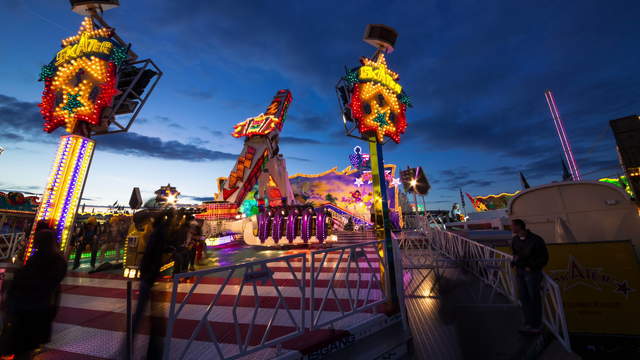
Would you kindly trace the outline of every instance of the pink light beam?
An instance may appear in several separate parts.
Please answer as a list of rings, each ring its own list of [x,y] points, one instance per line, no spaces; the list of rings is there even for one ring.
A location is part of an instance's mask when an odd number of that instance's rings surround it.
[[[564,124],[561,118],[554,98],[550,89],[545,92],[545,97],[547,102],[561,143],[565,157],[566,158],[573,181],[581,181],[581,176],[568,138]]]

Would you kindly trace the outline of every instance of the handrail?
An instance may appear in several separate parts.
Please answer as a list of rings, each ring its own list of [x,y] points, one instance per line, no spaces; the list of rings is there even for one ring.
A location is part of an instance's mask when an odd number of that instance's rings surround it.
[[[504,295],[513,303],[518,304],[519,300],[515,289],[514,276],[511,264],[513,256],[453,233],[436,229],[430,229],[431,231],[427,234],[436,249],[445,256],[460,262],[462,266],[482,280],[485,284],[495,287],[496,291]],[[561,294],[558,284],[543,272],[542,292],[543,308],[543,323],[567,351],[571,351],[571,347]],[[496,272],[488,270],[487,264],[491,264],[497,272],[499,282],[492,279]]]
[[[219,359],[236,359],[269,348],[279,350],[283,343],[306,334],[310,331],[333,326],[337,322],[360,313],[373,310],[379,304],[386,301],[387,297],[382,290],[382,278],[387,262],[378,250],[381,240],[367,242],[227,266],[174,275],[164,350],[164,359],[187,358],[195,340],[211,342]],[[172,341],[177,322],[181,322],[181,335],[184,336],[184,326],[190,326],[188,338],[179,342]],[[222,325],[214,321],[232,312],[225,326],[227,330],[219,329]],[[207,283],[217,278],[214,290]],[[181,283],[190,277],[194,283]],[[207,305],[202,307],[203,296]],[[283,281],[294,286],[284,286]],[[194,315],[198,321],[194,325]],[[233,301],[228,300],[231,294]]]
[[[281,257],[174,275],[173,286],[165,340],[164,359],[174,358],[183,359],[187,356],[192,344],[202,332],[206,334],[206,341],[212,342],[219,359],[236,359],[269,347],[277,346],[283,342],[301,335],[305,332],[306,304],[306,254],[302,253]],[[183,311],[192,316],[199,309],[204,310],[182,349],[174,349],[178,356],[171,353],[173,330]],[[289,288],[293,288],[296,296],[289,295],[285,298],[280,282],[274,278],[273,267],[284,263],[295,286]],[[215,280],[216,276],[224,279],[213,295],[204,289],[195,294],[197,289],[206,278]],[[220,329],[215,320],[230,311],[233,319],[231,329]],[[201,305],[196,305],[188,310],[184,310],[193,299],[206,296],[209,304],[203,309]],[[227,302],[226,307],[220,309],[223,297],[229,294],[235,295],[231,303]],[[267,307],[261,306],[266,295],[272,303],[277,298],[275,305]],[[286,301],[297,298],[299,310],[292,309],[292,304]],[[180,284],[183,278],[194,278],[194,284]],[[221,335],[231,339],[234,344],[222,341]],[[180,304],[178,304],[178,292],[181,292]],[[274,335],[274,328],[278,328],[279,333]]]
[[[363,312],[385,301],[386,297],[382,289],[380,265],[386,267],[386,256],[382,257],[377,250],[380,240],[316,251],[311,252],[311,286],[310,290],[311,316],[311,329],[324,327],[354,314]],[[336,283],[343,283],[347,296],[346,302],[338,297],[335,287]],[[331,302],[336,303],[340,314],[331,316],[322,316],[327,314],[326,307]],[[320,275],[328,272],[332,273],[327,286],[316,286]],[[338,260],[330,264],[326,261],[329,254],[338,255]],[[316,295],[320,296],[322,300],[317,308],[315,304]],[[375,252],[373,257],[368,257],[367,252]],[[381,265],[373,264],[373,258]],[[338,272],[341,268],[346,272]]]

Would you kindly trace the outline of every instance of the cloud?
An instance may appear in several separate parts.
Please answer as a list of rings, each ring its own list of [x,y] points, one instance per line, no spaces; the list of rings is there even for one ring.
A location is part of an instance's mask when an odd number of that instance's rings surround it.
[[[181,195],[182,198],[187,198],[197,202],[211,201],[213,200],[213,196],[201,196],[185,195]]]
[[[47,134],[43,131],[43,120],[36,102],[28,102],[19,100],[13,97],[0,94],[0,123],[3,126],[1,138],[8,142],[15,142],[24,141],[54,143],[57,139],[55,135]],[[56,133],[62,133],[62,130],[57,130]]]
[[[309,145],[322,144],[323,142],[315,139],[305,138],[296,137],[290,136],[281,136],[279,139],[281,144],[302,145]]]
[[[131,132],[111,135],[103,137],[98,140],[97,148],[103,150],[116,153],[138,156],[174,160],[179,160],[195,162],[208,161],[235,160],[238,155],[229,153],[211,150],[203,147],[191,144],[187,144],[174,140],[166,141],[156,137],[152,137]]]
[[[285,159],[290,160],[298,161],[303,162],[309,162],[312,160],[305,158],[298,157],[292,156],[286,156]]]
[[[199,128],[202,130],[206,132],[215,138],[223,136],[225,136],[225,133],[221,132],[222,131],[212,129],[206,126],[200,126]]]
[[[229,153],[211,150],[194,144],[187,144],[173,140],[168,141],[155,137],[130,132],[96,137],[98,151],[102,150],[114,153],[173,160],[179,160],[196,162],[207,161],[235,160],[238,155]],[[0,94],[0,122],[4,127],[2,137],[14,141],[43,142],[51,143],[57,141],[57,137],[51,134],[47,134],[42,131],[42,119],[36,103],[21,101],[15,98]],[[160,121],[170,121],[168,117],[156,116]]]
[[[455,191],[461,188],[468,187],[487,187],[494,184],[494,181],[485,177],[478,173],[472,171],[466,167],[458,167],[456,168],[448,169],[441,171],[438,177],[438,183],[442,184],[446,190]]]
[[[303,116],[289,115],[288,118],[287,123],[292,124],[304,130],[314,132],[319,132],[326,131],[327,127],[332,123],[328,116],[313,115],[311,116]]]
[[[39,196],[42,194],[43,186],[31,185],[16,185],[4,183],[0,183],[1,189],[0,187],[0,191],[7,193],[10,192],[20,192],[27,195],[35,195]]]
[[[1,133],[0,135],[0,139],[3,139],[8,142],[18,142],[23,141],[25,140],[24,136],[18,134],[12,133]]]
[[[168,126],[168,127],[181,130],[185,129],[184,126],[181,125],[176,123],[170,123]]]
[[[208,141],[198,137],[189,137],[188,140],[189,144],[191,144],[197,146],[201,146],[211,143]]]
[[[211,91],[197,90],[178,90],[177,92],[182,95],[185,96],[189,97],[196,100],[201,101],[213,99],[213,94]]]

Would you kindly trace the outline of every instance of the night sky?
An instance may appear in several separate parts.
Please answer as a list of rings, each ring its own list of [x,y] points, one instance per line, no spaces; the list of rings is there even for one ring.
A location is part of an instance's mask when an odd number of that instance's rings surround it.
[[[367,23],[385,23],[399,31],[396,51],[387,57],[390,68],[400,74],[400,81],[415,105],[407,114],[409,125],[400,145],[385,144],[385,161],[402,167],[423,165],[433,187],[427,199],[430,208],[449,209],[453,201],[459,201],[458,188],[475,196],[520,190],[518,171],[522,171],[532,186],[562,179],[561,148],[544,98],[545,89],[553,90],[584,179],[595,179],[620,173],[612,134],[607,121],[640,112],[640,47],[638,25],[640,2],[636,1],[336,1],[121,1],[121,7],[104,13],[105,18],[142,58],[150,56],[165,74],[130,133],[96,138],[97,146],[84,195],[86,204],[127,203],[133,186],[141,187],[144,198],[169,181],[181,191],[187,203],[210,199],[216,189],[215,178],[228,175],[243,142],[230,136],[234,124],[264,111],[277,89],[290,88],[294,97],[282,135],[281,150],[287,160],[289,173],[317,173],[333,167],[345,168],[357,140],[345,137],[334,88],[345,67],[357,66],[360,56],[372,56],[374,49],[360,40]],[[0,145],[7,150],[0,156],[0,189],[40,193],[44,187],[62,130],[45,135],[37,105],[44,85],[36,81],[42,64],[48,63],[60,46],[60,40],[77,33],[82,17],[70,11],[67,0],[4,0],[0,2]]]

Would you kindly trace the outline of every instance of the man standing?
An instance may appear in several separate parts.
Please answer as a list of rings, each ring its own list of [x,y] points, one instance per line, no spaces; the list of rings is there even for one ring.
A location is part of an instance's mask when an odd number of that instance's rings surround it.
[[[542,271],[548,260],[548,252],[544,240],[539,236],[528,230],[524,221],[520,219],[514,219],[511,224],[513,233],[512,246],[512,250],[514,258],[512,264],[516,269],[517,280],[520,299],[524,315],[525,324],[521,331],[526,334],[533,335],[539,335],[542,331],[542,309],[541,286],[543,275]]]

